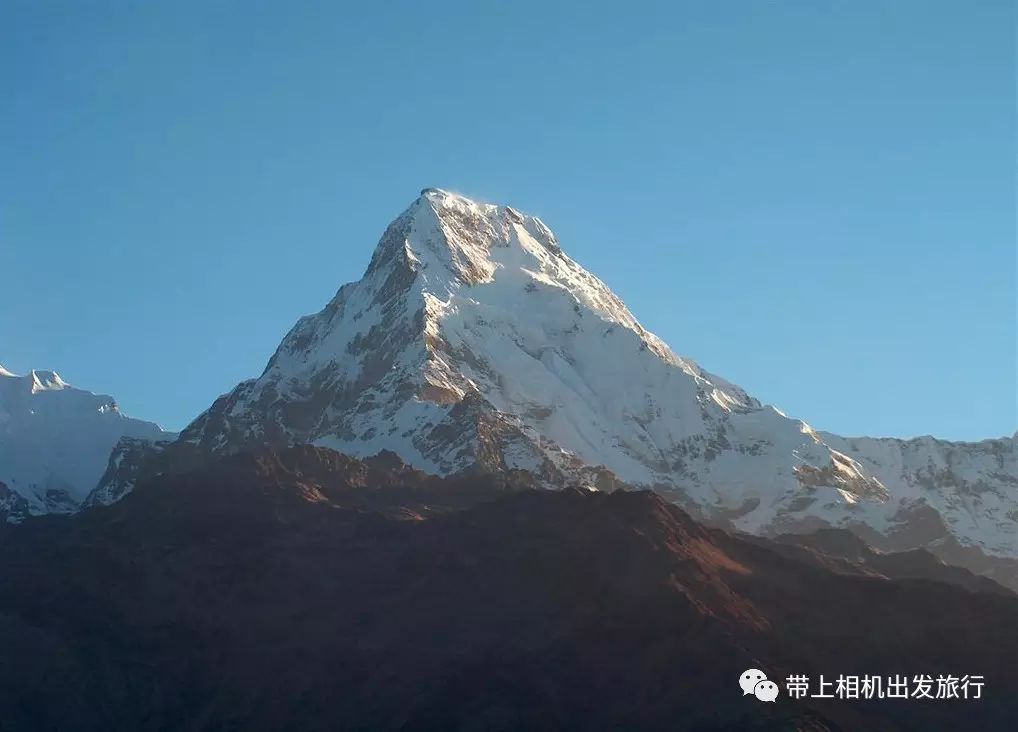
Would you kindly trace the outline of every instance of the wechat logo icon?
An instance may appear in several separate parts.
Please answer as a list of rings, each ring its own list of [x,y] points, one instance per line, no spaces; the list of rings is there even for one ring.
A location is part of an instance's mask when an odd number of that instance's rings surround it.
[[[766,674],[757,669],[748,669],[742,673],[739,679],[739,683],[744,695],[753,694],[759,701],[770,702],[774,702],[779,694],[779,688],[777,684],[767,679]]]

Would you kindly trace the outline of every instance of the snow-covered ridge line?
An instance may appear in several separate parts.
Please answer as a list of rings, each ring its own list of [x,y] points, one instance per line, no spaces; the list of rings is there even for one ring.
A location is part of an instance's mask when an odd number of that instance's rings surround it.
[[[145,440],[166,440],[176,438],[175,433],[165,432],[154,424],[123,415],[112,397],[75,388],[53,371],[33,370],[21,377],[0,366],[0,481],[7,487],[7,499],[0,503],[0,516],[16,522],[29,514],[66,513],[77,509],[105,471],[111,451],[121,438],[128,437]]]

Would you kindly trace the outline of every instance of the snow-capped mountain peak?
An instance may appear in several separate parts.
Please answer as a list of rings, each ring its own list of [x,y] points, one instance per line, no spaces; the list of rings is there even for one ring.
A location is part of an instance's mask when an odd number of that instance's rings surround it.
[[[902,441],[852,441],[825,434],[753,398],[742,389],[678,355],[643,326],[607,285],[568,256],[547,225],[510,207],[478,202],[440,189],[427,189],[385,229],[362,279],[343,286],[321,312],[301,318],[283,340],[260,377],[242,383],[214,403],[181,434],[181,444],[200,453],[218,453],[265,445],[318,444],[360,457],[391,450],[413,465],[438,475],[473,469],[523,469],[552,484],[562,480],[610,487],[615,476],[631,485],[653,487],[704,517],[758,533],[802,531],[825,525],[852,527],[877,546],[905,548],[948,542],[1002,556],[1018,556],[1018,472],[1013,439],[985,448],[941,446],[924,454],[948,467],[931,479],[921,456]],[[114,500],[119,492],[111,482],[101,500]]]
[[[55,371],[41,370],[31,370],[27,378],[31,380],[31,388],[32,392],[60,390],[70,387]]]
[[[31,370],[25,375],[20,377],[0,365],[0,376],[8,379],[0,383],[6,384],[5,389],[21,389],[33,393],[65,389],[69,386],[55,371],[43,370]]]
[[[376,248],[363,282],[377,281],[376,298],[384,299],[398,284],[412,279],[424,302],[425,330],[456,312],[459,298],[493,311],[514,310],[527,302],[520,294],[525,292],[539,307],[531,310],[564,310],[563,323],[573,327],[576,314],[593,314],[609,325],[617,325],[634,333],[642,346],[693,377],[713,384],[712,398],[725,407],[759,406],[736,386],[703,371],[693,361],[676,356],[664,342],[643,327],[626,306],[604,282],[581,267],[563,251],[552,231],[539,218],[522,214],[511,207],[475,202],[461,195],[430,187],[388,228]],[[540,314],[523,312],[521,317]]]
[[[71,511],[77,508],[105,471],[112,449],[122,437],[150,440],[174,439],[175,434],[162,431],[157,425],[123,416],[112,397],[75,388],[63,380],[55,371],[33,370],[21,377],[0,366],[0,483],[6,484],[8,497],[0,509],[8,518],[16,520],[30,514]]]

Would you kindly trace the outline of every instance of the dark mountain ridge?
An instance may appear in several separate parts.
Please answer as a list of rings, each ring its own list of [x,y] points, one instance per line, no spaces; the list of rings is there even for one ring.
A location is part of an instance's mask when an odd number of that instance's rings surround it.
[[[0,533],[0,646],[0,729],[154,730],[515,729],[1004,729],[1018,709],[1012,690],[1018,687],[1018,598],[996,586],[926,577],[896,577],[893,563],[882,569],[822,549],[745,537],[705,527],[653,492],[532,491],[531,476],[522,472],[437,478],[408,467],[392,453],[361,461],[319,447],[239,453],[193,471],[150,478],[118,503],[69,516],[36,517]],[[790,699],[782,681],[792,674],[849,674],[982,674],[987,684],[980,700],[846,700]],[[783,689],[774,705],[741,695],[737,676],[749,667],[764,669]]]

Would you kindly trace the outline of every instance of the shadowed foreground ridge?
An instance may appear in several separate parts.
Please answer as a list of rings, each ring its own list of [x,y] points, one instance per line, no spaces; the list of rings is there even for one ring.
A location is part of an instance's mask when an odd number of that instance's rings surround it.
[[[193,472],[151,479],[119,503],[75,515],[34,518],[0,533],[0,646],[0,729],[156,730],[513,729],[999,729],[1017,714],[1018,598],[989,581],[954,568],[942,573],[932,556],[883,557],[835,535],[780,543],[707,529],[665,500],[650,492],[534,491],[527,473],[451,478],[431,478],[388,454],[361,461],[321,448],[299,447],[235,455]],[[740,695],[736,678],[746,667],[764,668],[773,680],[796,674],[984,674],[984,699],[959,701],[789,699],[784,692],[773,705]]]

